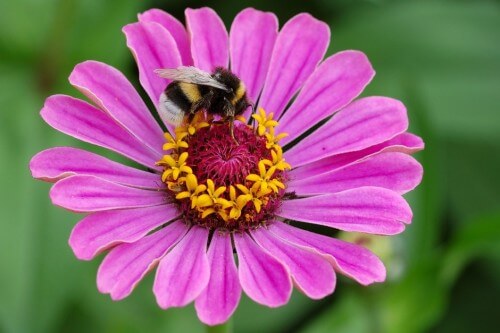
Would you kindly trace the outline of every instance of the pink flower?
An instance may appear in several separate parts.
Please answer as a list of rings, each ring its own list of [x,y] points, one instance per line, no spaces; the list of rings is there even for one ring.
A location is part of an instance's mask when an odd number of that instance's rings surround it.
[[[243,291],[256,302],[273,308],[288,303],[293,286],[311,298],[320,299],[334,292],[337,273],[343,274],[364,285],[384,281],[386,273],[382,262],[366,248],[302,229],[309,224],[323,225],[337,230],[387,235],[399,234],[412,219],[412,211],[402,196],[421,182],[422,167],[410,154],[424,148],[422,139],[407,132],[408,124],[406,109],[400,101],[385,97],[366,97],[353,101],[373,78],[374,71],[365,55],[357,50],[340,52],[323,60],[330,38],[329,26],[307,14],[296,15],[279,30],[274,14],[248,8],[237,15],[228,34],[220,18],[210,8],[186,9],[186,28],[168,13],[153,9],[139,15],[139,21],[123,28],[129,46],[137,62],[141,84],[156,106],[169,81],[155,74],[155,69],[193,66],[211,73],[217,65],[228,68],[245,83],[247,97],[261,108],[255,116],[255,129],[243,123],[235,123],[235,136],[239,144],[231,140],[226,125],[207,124],[204,118],[176,131],[166,123],[170,135],[165,135],[134,88],[120,71],[106,64],[90,61],[78,64],[69,77],[70,82],[90,100],[91,104],[69,96],[57,95],[48,97],[41,112],[42,118],[55,129],[86,142],[112,150],[144,167],[126,166],[90,152],[70,147],[56,147],[40,152],[30,162],[33,177],[55,183],[49,193],[54,204],[75,212],[88,213],[75,227],[68,241],[78,259],[90,260],[103,251],[110,250],[98,270],[97,289],[117,300],[125,298],[148,272],[158,265],[153,290],[160,308],[180,307],[194,301],[199,318],[209,325],[224,323],[235,310]]]

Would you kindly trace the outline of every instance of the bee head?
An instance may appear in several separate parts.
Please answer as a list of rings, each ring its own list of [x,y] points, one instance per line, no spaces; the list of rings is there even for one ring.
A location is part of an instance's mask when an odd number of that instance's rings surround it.
[[[246,88],[243,82],[237,76],[227,69],[221,67],[217,67],[213,74],[213,78],[218,81],[225,85],[228,88],[224,94],[226,99],[234,106],[236,115],[242,114],[247,107],[251,105],[248,101],[246,97]]]
[[[237,76],[227,69],[226,69],[222,67],[217,67],[214,72],[213,77],[216,80],[223,84],[227,87],[227,93],[231,96],[228,96],[232,98],[237,91],[240,86],[241,81]]]

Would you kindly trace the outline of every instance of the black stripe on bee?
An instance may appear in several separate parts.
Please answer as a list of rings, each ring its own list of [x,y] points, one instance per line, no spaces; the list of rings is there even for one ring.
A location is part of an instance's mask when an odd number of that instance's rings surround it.
[[[185,111],[189,110],[192,104],[192,102],[186,95],[179,84],[179,82],[173,82],[167,87],[166,92],[166,94],[168,98],[169,99],[176,105],[181,109]]]

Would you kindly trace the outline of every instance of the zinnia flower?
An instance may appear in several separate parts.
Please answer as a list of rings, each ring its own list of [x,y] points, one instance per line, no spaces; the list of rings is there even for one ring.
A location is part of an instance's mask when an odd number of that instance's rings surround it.
[[[200,320],[211,325],[225,322],[235,310],[243,290],[255,302],[271,307],[282,306],[288,302],[293,286],[310,298],[320,299],[334,292],[337,272],[365,285],[383,281],[387,275],[382,262],[370,251],[358,245],[305,230],[310,223],[344,231],[386,235],[399,234],[412,219],[410,207],[402,196],[420,183],[422,167],[410,154],[423,148],[422,139],[407,132],[408,122],[405,107],[401,102],[387,97],[366,97],[354,101],[375,74],[366,56],[357,50],[340,52],[323,60],[330,40],[328,25],[307,14],[300,14],[287,21],[279,32],[276,15],[248,8],[237,15],[228,34],[218,15],[210,8],[186,9],[186,28],[166,12],[154,9],[139,15],[139,21],[122,28],[138,66],[140,82],[156,107],[169,81],[156,75],[155,69],[193,66],[211,73],[217,65],[228,68],[243,81],[249,99],[255,103],[258,111],[252,117],[249,110],[233,124],[235,141],[231,139],[228,123],[214,123],[201,111],[191,123],[178,128],[165,124],[168,130],[165,134],[132,85],[120,71],[104,63],[89,61],[76,65],[69,78],[70,83],[86,96],[91,103],[65,95],[49,96],[41,112],[42,118],[55,129],[83,141],[112,150],[137,163],[132,166],[124,165],[87,151],[69,147],[56,147],[40,152],[30,163],[33,177],[55,183],[49,192],[53,203],[71,211],[88,214],[73,228],[69,243],[78,259],[90,260],[100,253],[109,250],[98,271],[97,288],[115,300],[126,298],[145,275],[157,265],[153,290],[160,308],[181,307],[194,302]]]

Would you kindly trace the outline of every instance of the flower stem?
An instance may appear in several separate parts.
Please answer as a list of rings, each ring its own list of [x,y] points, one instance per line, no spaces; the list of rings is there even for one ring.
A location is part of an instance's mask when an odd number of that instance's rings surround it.
[[[221,325],[213,326],[206,326],[206,332],[209,333],[231,333],[233,330],[232,319],[229,319],[227,322]]]

